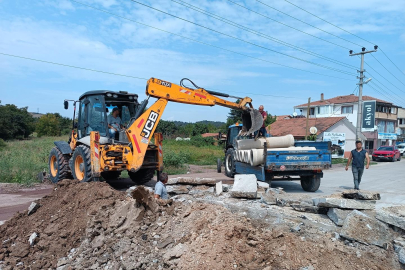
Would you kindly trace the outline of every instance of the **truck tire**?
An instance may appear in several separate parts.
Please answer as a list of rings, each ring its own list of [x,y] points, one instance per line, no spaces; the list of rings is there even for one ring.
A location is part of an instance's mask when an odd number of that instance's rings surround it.
[[[61,180],[65,179],[69,179],[73,176],[71,176],[71,172],[69,167],[69,163],[70,155],[63,155],[61,151],[56,147],[55,147],[50,151],[49,160],[48,158],[49,177],[52,182],[55,183],[59,182]]]
[[[101,177],[105,180],[114,180],[118,179],[121,174],[121,171],[109,171],[105,172],[101,172]]]
[[[320,186],[321,178],[318,176],[303,176],[305,177],[301,177],[301,185],[304,191],[310,192],[314,192],[318,190]]]
[[[73,177],[81,182],[88,182],[93,180],[91,169],[91,163],[90,150],[87,146],[81,145],[80,145],[74,150],[72,158],[72,173]]]
[[[234,150],[233,148],[229,148],[226,152],[225,157],[225,173],[227,177],[233,178],[236,173],[235,161],[234,154]]]
[[[153,178],[155,171],[155,169],[141,169],[134,173],[129,171],[128,172],[130,178],[135,184],[140,185],[144,184],[148,182]]]
[[[220,173],[221,173],[222,160],[219,158],[217,160],[217,172]]]

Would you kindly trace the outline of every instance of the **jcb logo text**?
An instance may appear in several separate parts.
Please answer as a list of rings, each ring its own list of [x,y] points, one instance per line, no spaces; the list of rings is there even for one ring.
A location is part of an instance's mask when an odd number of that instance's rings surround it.
[[[153,129],[158,118],[159,114],[153,111],[151,111],[144,127],[141,133],[141,136],[148,139],[150,136]]]

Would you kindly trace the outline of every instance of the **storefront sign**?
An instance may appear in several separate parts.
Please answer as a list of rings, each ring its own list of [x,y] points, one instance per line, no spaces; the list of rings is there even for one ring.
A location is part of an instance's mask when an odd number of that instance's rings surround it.
[[[378,139],[387,140],[387,139],[390,140],[397,140],[397,134],[393,133],[380,133],[379,131],[378,135]]]
[[[376,101],[363,101],[362,116],[362,131],[374,131],[375,121],[375,115]]]
[[[324,132],[323,137],[323,141],[331,141],[332,145],[332,158],[339,158],[344,156],[345,144],[345,133],[328,132]]]

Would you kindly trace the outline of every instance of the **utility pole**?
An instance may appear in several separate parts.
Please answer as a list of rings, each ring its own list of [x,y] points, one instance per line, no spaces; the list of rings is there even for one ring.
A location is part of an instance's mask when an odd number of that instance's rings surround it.
[[[357,115],[356,136],[356,140],[360,139],[362,120],[362,95],[363,85],[371,80],[369,80],[365,83],[363,82],[364,76],[364,71],[365,73],[364,66],[364,55],[368,53],[376,52],[379,46],[375,45],[374,50],[368,51],[367,52],[365,47],[362,48],[362,52],[357,53],[353,53],[352,49],[349,51],[350,55],[348,56],[352,56],[361,55],[361,61],[360,70],[358,71],[360,74],[359,81],[358,86],[359,84],[359,90],[358,109]]]
[[[310,103],[311,98],[308,98],[307,112],[306,121],[306,127],[305,140],[307,140],[308,134],[308,122],[309,118],[308,120],[309,117]]]

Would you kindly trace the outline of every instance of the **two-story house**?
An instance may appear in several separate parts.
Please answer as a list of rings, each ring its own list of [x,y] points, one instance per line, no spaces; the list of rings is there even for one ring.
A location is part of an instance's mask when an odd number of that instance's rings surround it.
[[[379,99],[369,96],[363,96],[363,101],[376,101],[375,126],[375,130],[371,132],[363,132],[367,139],[365,142],[365,149],[375,149],[382,145],[391,145],[395,144],[397,137],[396,129],[397,127],[398,109],[399,107],[390,102]],[[321,99],[310,103],[309,114],[309,118],[338,117],[346,117],[355,127],[357,124],[358,102],[358,96],[353,94],[351,95],[339,96],[328,99],[324,99],[324,93],[321,94]],[[306,116],[308,104],[302,104],[294,107],[295,110],[299,110],[298,114]]]

